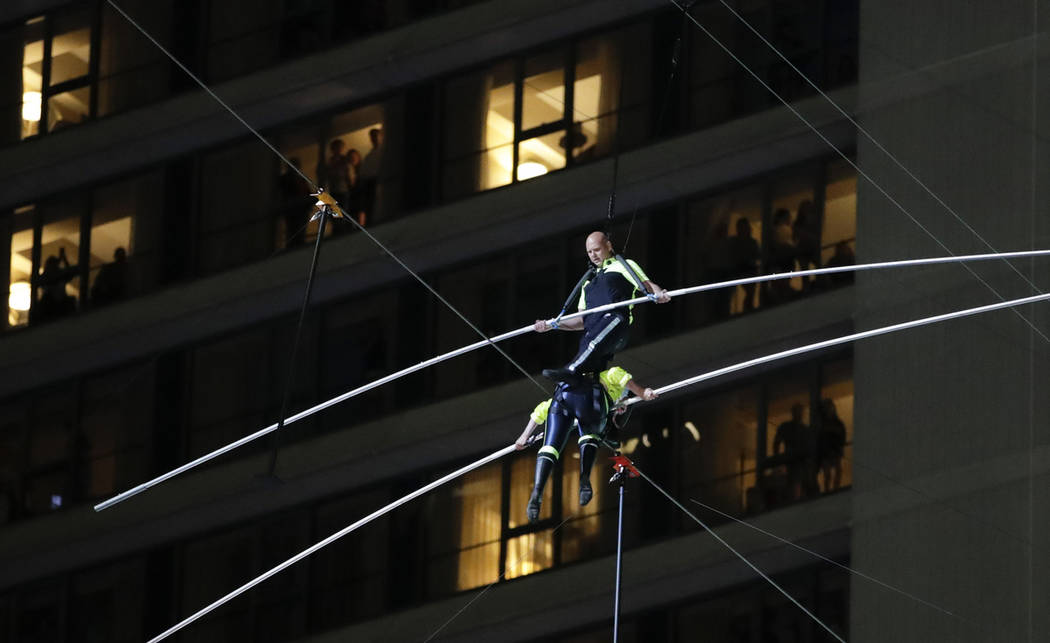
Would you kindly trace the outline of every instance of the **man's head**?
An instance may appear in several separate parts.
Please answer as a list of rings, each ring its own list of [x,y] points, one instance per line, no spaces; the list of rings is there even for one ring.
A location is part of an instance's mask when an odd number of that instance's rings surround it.
[[[331,141],[329,147],[330,152],[334,155],[341,155],[345,147],[345,142],[338,138]]]
[[[792,406],[791,412],[792,414],[792,419],[796,422],[801,422],[803,417],[804,407],[801,403],[797,403]]]
[[[586,251],[590,261],[596,266],[600,266],[605,260],[613,256],[613,248],[611,242],[606,234],[600,231],[596,231],[587,236],[586,243]]]
[[[383,130],[378,128],[373,128],[369,130],[369,136],[371,143],[373,147],[378,147],[382,145],[383,141]]]
[[[127,257],[126,250],[122,247],[117,247],[114,252],[114,262],[118,263],[122,263],[126,261]]]

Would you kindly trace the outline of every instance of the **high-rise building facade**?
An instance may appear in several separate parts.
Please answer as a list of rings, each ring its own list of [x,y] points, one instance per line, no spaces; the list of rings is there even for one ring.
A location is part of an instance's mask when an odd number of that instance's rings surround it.
[[[338,404],[99,513],[93,504],[276,421],[289,372],[295,412],[478,338],[470,327],[348,221],[329,226],[295,364],[288,363],[317,230],[309,190],[324,185],[378,239],[484,333],[495,334],[555,315],[586,267],[586,233],[608,228],[616,247],[667,289],[808,267],[969,252],[1037,247],[1047,238],[1038,208],[1044,201],[1046,86],[1037,76],[1047,12],[1021,2],[982,22],[983,9],[919,8],[845,0],[733,0],[690,3],[690,22],[674,4],[657,0],[417,0],[371,1],[123,0],[75,2],[20,0],[0,8],[0,248],[9,284],[0,360],[0,641],[133,641],[147,639],[273,566],[387,503],[514,440],[545,393],[491,347],[469,353]],[[832,630],[849,641],[1040,640],[1040,526],[1045,312],[1033,307],[962,321],[815,352],[705,382],[634,407],[622,436],[624,453]],[[536,453],[529,449],[487,465],[371,523],[253,589],[175,635],[185,641],[605,641],[611,636],[618,509],[604,454],[592,474],[595,499],[578,506],[578,455],[570,442],[533,525],[524,517]],[[969,305],[1031,294],[1046,270],[1029,263],[1010,266],[942,267],[786,280],[682,297],[662,306],[636,306],[630,346],[616,358],[639,382],[655,387],[778,350]],[[625,487],[622,641],[804,642],[835,638],[642,480]],[[501,345],[532,376],[571,357],[578,335],[526,333]],[[188,69],[267,140],[271,150],[190,78]],[[974,602],[987,591],[994,595],[986,614]],[[812,552],[749,529],[741,519]]]

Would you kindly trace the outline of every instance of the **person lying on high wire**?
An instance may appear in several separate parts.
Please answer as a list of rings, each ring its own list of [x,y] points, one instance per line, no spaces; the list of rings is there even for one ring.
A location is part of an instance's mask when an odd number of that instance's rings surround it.
[[[578,427],[580,459],[579,503],[582,507],[590,502],[593,492],[589,476],[601,442],[605,439],[609,417],[623,410],[619,405],[627,396],[628,391],[647,401],[655,399],[658,395],[654,390],[637,384],[630,373],[619,367],[614,367],[600,373],[596,378],[582,377],[573,382],[559,382],[553,397],[536,406],[524,431],[514,443],[519,450],[525,447],[534,433],[542,426],[546,427],[544,443],[537,456],[534,485],[527,507],[528,522],[538,521],[544,487],[556,462],[563,451],[574,424]]]
[[[595,231],[586,238],[586,251],[592,266],[580,281],[566,303],[566,308],[579,289],[578,311],[635,298],[642,291],[656,303],[667,303],[671,298],[667,291],[650,281],[638,264],[615,253],[611,241],[605,232]],[[627,345],[629,324],[634,320],[631,306],[605,312],[586,315],[559,323],[560,315],[552,321],[536,320],[534,330],[541,333],[556,328],[583,332],[576,357],[563,368],[545,369],[542,375],[558,382],[581,382],[581,375],[599,372],[607,367],[613,356]]]

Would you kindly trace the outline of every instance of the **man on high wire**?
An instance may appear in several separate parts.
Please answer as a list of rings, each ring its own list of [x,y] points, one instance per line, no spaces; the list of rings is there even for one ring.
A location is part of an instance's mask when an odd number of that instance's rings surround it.
[[[584,332],[577,354],[569,364],[562,368],[544,370],[542,375],[558,382],[580,383],[586,375],[592,375],[607,368],[612,357],[627,344],[629,326],[634,320],[631,306],[600,313],[591,314],[559,323],[556,318],[553,323],[538,319],[534,325],[535,332],[546,332],[554,328]],[[667,291],[648,279],[643,270],[634,262],[614,253],[611,241],[605,232],[591,232],[586,241],[586,251],[592,266],[583,280],[578,302],[578,311],[634,298],[642,291],[656,303],[668,303],[671,298]]]

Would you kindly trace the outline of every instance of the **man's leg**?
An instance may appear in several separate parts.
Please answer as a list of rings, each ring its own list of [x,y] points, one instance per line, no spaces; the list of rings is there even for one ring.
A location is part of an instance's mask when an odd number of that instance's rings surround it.
[[[566,367],[558,369],[545,369],[543,373],[545,377],[558,381],[576,382],[580,374],[603,370],[616,352],[623,349],[627,342],[629,327],[627,320],[618,315],[606,314],[599,325],[585,333],[581,340],[577,355]]]

